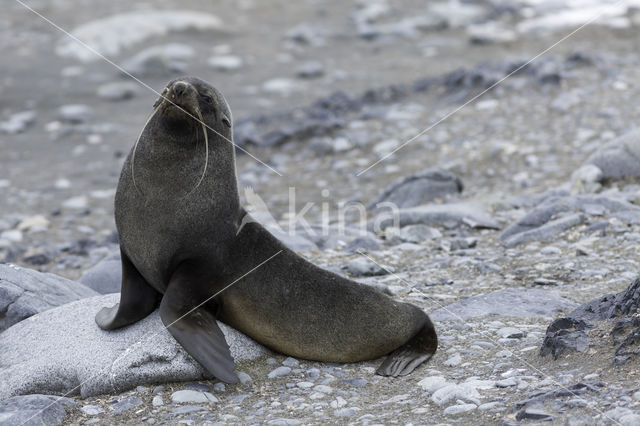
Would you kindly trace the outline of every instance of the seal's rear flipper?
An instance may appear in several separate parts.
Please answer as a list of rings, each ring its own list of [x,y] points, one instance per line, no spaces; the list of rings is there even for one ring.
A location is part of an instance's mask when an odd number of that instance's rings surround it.
[[[408,375],[418,366],[432,357],[437,348],[437,337],[434,326],[428,318],[426,322],[419,332],[404,345],[397,349],[389,355],[380,366],[376,372],[378,375],[395,377]]]
[[[112,307],[101,309],[96,316],[95,320],[99,327],[105,330],[110,330],[125,326],[138,321],[150,314],[157,306],[160,294],[152,287],[147,282],[138,271],[125,253],[121,251],[122,267],[122,278],[120,302]]]
[[[240,380],[233,371],[236,366],[230,352],[229,347],[212,311],[212,300],[199,307],[196,307],[206,300],[207,296],[197,296],[185,290],[196,288],[194,284],[188,284],[189,277],[183,275],[179,275],[172,278],[162,300],[160,307],[160,316],[168,330],[184,349],[213,375],[217,378],[227,383],[236,383]]]

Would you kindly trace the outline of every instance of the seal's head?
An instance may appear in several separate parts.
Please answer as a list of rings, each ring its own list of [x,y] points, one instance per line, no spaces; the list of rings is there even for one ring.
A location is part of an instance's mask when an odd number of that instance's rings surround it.
[[[211,129],[222,130],[222,136],[231,139],[231,111],[226,101],[221,93],[207,82],[195,77],[181,77],[169,82],[154,105],[161,118],[164,125],[172,130],[182,130],[205,125]]]
[[[200,170],[199,177],[187,196],[191,194],[199,187],[206,175],[211,155],[218,168],[230,167],[235,173],[234,158],[234,146],[232,140],[232,120],[230,108],[222,94],[207,82],[195,77],[181,77],[169,82],[160,95],[154,105],[154,109],[144,126],[132,150],[130,165],[133,184],[141,195],[143,192],[136,179],[136,154],[140,145],[141,160],[146,162],[139,171],[141,178],[151,182],[153,173],[160,174],[159,182],[171,174],[169,170],[175,168],[174,177],[182,176],[181,180],[191,178],[193,168]],[[204,141],[204,153],[200,149],[200,141]]]

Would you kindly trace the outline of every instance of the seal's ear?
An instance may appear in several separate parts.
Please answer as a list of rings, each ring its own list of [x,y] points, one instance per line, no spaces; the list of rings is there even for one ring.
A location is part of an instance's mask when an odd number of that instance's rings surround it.
[[[231,122],[228,116],[223,113],[222,116],[221,120],[227,127],[231,128]]]

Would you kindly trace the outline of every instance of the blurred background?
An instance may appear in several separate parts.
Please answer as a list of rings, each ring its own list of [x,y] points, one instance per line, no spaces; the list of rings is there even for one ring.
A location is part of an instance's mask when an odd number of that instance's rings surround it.
[[[120,167],[158,97],[145,84],[159,92],[170,79],[186,74],[198,76],[222,90],[233,110],[235,142],[252,156],[238,150],[239,192],[249,186],[266,201],[276,220],[287,220],[290,187],[296,186],[296,204],[328,202],[335,207],[348,201],[369,204],[395,180],[435,167],[457,174],[465,184],[465,199],[501,200],[506,196],[539,192],[567,179],[575,167],[603,143],[633,127],[640,112],[635,89],[638,84],[640,1],[477,0],[267,1],[240,0],[135,2],[118,0],[107,2],[59,0],[25,1],[2,0],[0,30],[0,259],[75,277],[106,254],[117,241],[112,204]],[[527,62],[567,36],[571,35],[527,66]],[[311,223],[321,216],[317,208],[306,214]],[[393,150],[421,133],[419,137],[388,157]],[[593,18],[598,20],[569,35]],[[464,104],[490,87],[479,99]],[[73,38],[84,41],[95,53]]]

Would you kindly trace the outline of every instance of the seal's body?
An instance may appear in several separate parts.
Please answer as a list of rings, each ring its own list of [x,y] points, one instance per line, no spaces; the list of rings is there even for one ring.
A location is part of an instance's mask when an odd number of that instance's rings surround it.
[[[231,128],[231,112],[222,94],[198,78],[183,78],[169,83],[126,161],[120,178],[115,201],[116,223],[120,237],[123,273],[121,299],[117,306],[101,309],[95,320],[102,329],[117,328],[142,319],[159,305],[162,322],[188,352],[215,376],[227,382],[236,382],[235,365],[216,319],[221,320],[274,350],[297,357],[319,361],[348,362],[373,359],[393,352],[377,371],[383,375],[405,375],[431,356],[437,348],[436,332],[427,315],[415,306],[395,301],[374,289],[314,266],[286,247],[258,223],[246,220],[246,213],[239,203]]]

